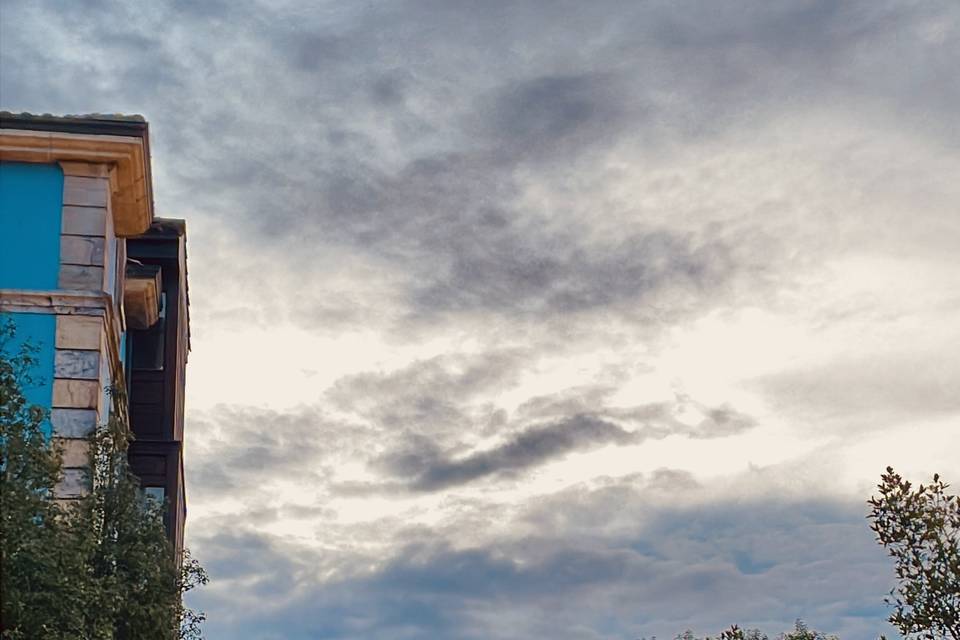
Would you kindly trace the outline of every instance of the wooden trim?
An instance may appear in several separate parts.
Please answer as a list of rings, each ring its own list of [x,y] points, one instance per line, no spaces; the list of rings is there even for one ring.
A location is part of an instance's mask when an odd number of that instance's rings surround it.
[[[10,129],[1,129],[0,134],[0,160],[40,163],[62,162],[65,174],[72,177],[77,175],[88,176],[94,171],[104,171],[80,167],[77,163],[108,165],[114,168],[110,173],[111,202],[117,236],[124,237],[143,234],[153,221],[152,188],[149,178],[148,158],[141,138],[124,136],[72,134],[68,133]]]

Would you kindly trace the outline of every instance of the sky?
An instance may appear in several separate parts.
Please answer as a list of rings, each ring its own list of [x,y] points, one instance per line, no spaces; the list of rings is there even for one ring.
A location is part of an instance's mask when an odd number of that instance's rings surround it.
[[[778,633],[799,617],[846,640],[867,640],[889,632],[883,598],[893,585],[893,568],[868,527],[866,502],[887,464],[918,482],[937,472],[960,484],[960,60],[960,5],[954,1],[650,1],[142,2],[1,0],[0,10],[0,108],[37,113],[141,113],[149,120],[157,215],[187,218],[192,342],[186,383],[187,543],[213,578],[189,603],[206,611],[208,639],[484,639],[619,640],[717,632],[732,623]]]

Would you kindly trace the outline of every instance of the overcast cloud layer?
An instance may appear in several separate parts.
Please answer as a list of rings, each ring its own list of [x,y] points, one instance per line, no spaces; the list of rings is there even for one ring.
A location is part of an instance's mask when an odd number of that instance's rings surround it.
[[[781,632],[798,617],[849,640],[889,635],[883,602],[893,571],[866,527],[864,502],[886,464],[923,481],[936,470],[960,484],[960,337],[960,5],[952,1],[632,2],[1,2],[0,7],[0,107],[13,111],[142,113],[150,120],[157,213],[188,219],[193,347],[187,379],[188,542],[214,579],[191,603],[208,611],[210,639],[626,639],[691,630],[713,633],[734,622]]]

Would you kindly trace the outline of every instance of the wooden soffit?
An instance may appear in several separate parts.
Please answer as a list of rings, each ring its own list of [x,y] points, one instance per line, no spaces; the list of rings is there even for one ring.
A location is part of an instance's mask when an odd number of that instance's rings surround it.
[[[116,235],[124,237],[142,234],[149,228],[153,220],[152,199],[152,187],[150,183],[148,161],[143,140],[137,137],[105,135],[91,135],[44,131],[9,129],[0,129],[0,160],[37,163],[78,162],[107,165],[113,168],[111,179],[111,204]]]

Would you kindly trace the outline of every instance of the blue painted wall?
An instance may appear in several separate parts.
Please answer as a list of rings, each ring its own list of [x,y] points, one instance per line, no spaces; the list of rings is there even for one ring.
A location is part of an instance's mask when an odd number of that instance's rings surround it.
[[[4,163],[0,164],[0,288],[37,289],[56,289],[58,284],[60,247],[61,214],[63,193],[63,172],[57,164]]]
[[[29,372],[33,380],[23,388],[28,403],[39,405],[49,410],[52,404],[53,392],[54,366],[56,327],[56,316],[51,314],[29,313],[1,313],[0,322],[6,323],[7,319],[12,319],[16,328],[16,332],[13,342],[4,346],[9,355],[16,354],[22,344],[27,343],[38,348],[37,365]],[[50,436],[52,429],[48,419],[44,426],[45,433]]]

